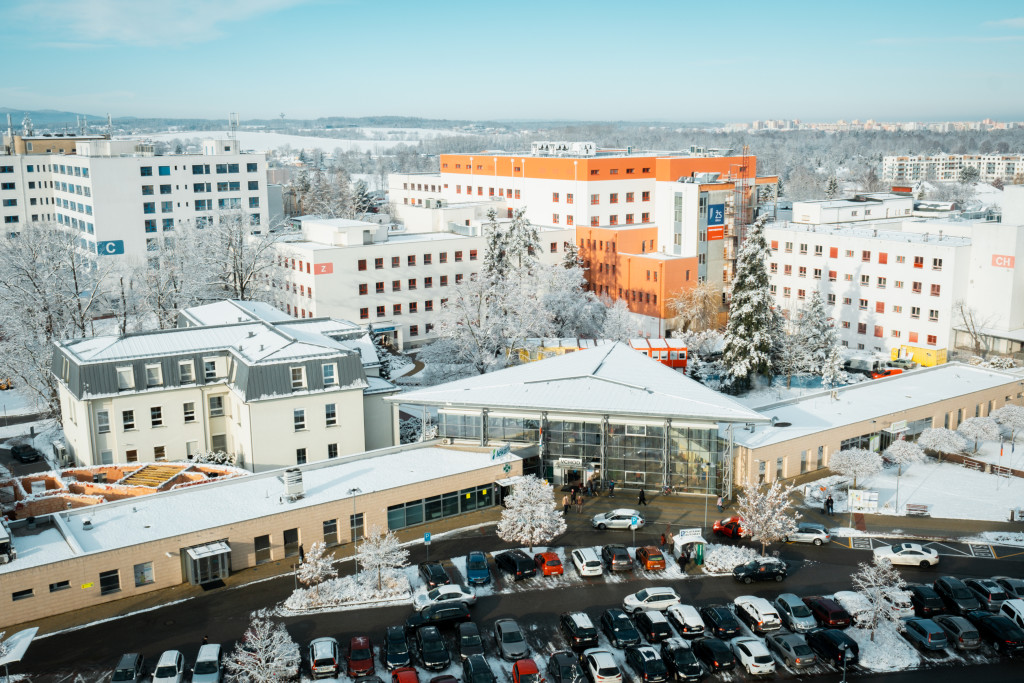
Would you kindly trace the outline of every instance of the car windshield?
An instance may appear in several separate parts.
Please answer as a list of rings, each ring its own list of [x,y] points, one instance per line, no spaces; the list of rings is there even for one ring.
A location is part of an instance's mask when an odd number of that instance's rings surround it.
[[[218,669],[217,663],[213,661],[200,661],[195,664],[194,671],[195,674],[210,674],[217,673]]]
[[[523,637],[521,632],[517,630],[512,630],[510,631],[503,631],[501,639],[503,643],[518,643],[523,641]]]
[[[592,560],[591,561],[587,561],[584,565],[589,568],[601,567],[600,562]]]
[[[1001,591],[991,591],[989,594],[991,600],[998,601],[1003,601],[1007,599],[1007,595]]]
[[[540,679],[539,674],[530,673],[532,674],[521,674],[519,679],[521,683],[539,683]]]
[[[372,658],[372,649],[361,649],[353,649],[350,654],[350,658],[354,661],[366,660]]]
[[[637,592],[635,598],[642,601],[647,599],[649,595],[648,591],[645,589]]]
[[[599,675],[604,676],[615,676],[620,674],[617,668],[613,667],[603,667],[598,670]]]
[[[332,666],[336,663],[333,658],[318,658],[314,660],[314,665],[318,667],[323,667]]]
[[[754,656],[754,662],[760,664],[767,664],[773,662],[772,656],[768,655]]]
[[[550,567],[556,567],[561,566],[561,563],[559,559],[555,558],[551,559],[546,560],[546,565]]]
[[[804,604],[795,604],[791,606],[792,616],[800,618],[804,618],[812,616],[810,609]]]
[[[118,669],[114,674],[111,680],[114,681],[130,681],[134,680],[134,669]]]
[[[965,630],[961,632],[961,639],[972,640],[979,639],[979,635],[977,631],[969,630]]]
[[[794,654],[801,657],[810,656],[813,652],[809,646],[802,643],[798,643],[793,646],[793,650]]]
[[[663,561],[663,556],[659,553],[652,553],[648,555],[648,560],[655,562]]]
[[[742,566],[745,569],[750,570],[754,570],[758,568],[759,564],[758,560],[753,560]]]
[[[487,565],[485,557],[475,555],[471,555],[468,560],[467,564],[469,568],[474,569],[484,569]]]
[[[953,597],[957,599],[969,599],[973,597],[969,590],[965,587],[957,586],[952,586],[951,590]]]
[[[444,650],[444,643],[440,638],[436,639],[430,638],[432,639],[427,639],[422,642],[422,649],[426,654],[427,652],[432,653],[439,652]]]
[[[177,673],[176,668],[172,665],[170,666],[166,666],[158,667],[155,672],[154,675],[155,678],[169,678],[174,677]]]
[[[463,635],[460,641],[462,646],[474,646],[482,644],[482,640],[480,634],[471,634],[467,635]]]
[[[647,661],[646,665],[647,673],[650,675],[658,675],[666,673],[666,668],[663,661],[660,659],[652,659]]]

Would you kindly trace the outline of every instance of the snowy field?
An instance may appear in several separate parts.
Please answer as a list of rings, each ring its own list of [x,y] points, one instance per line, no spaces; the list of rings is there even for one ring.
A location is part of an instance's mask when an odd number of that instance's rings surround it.
[[[4,417],[30,414],[34,414],[40,412],[44,409],[40,404],[37,398],[28,392],[20,388],[16,387],[5,391],[0,391],[0,413]]]
[[[349,139],[294,135],[281,133],[250,131],[237,131],[236,136],[242,150],[272,151],[287,146],[297,150],[318,148],[328,154],[339,148],[345,151],[356,150],[362,152],[384,150],[400,144],[415,146],[421,141],[455,134],[454,131],[431,129],[352,129],[356,130],[366,130],[370,136],[377,139]],[[168,142],[172,140],[205,139],[225,139],[229,137],[229,131],[181,131],[131,136],[136,139]]]
[[[1024,435],[1017,433],[1015,443],[1008,440],[1004,445],[994,441],[981,442],[978,453],[967,452],[963,455],[991,464],[1020,470],[1024,470]],[[969,446],[973,449],[973,443]]]

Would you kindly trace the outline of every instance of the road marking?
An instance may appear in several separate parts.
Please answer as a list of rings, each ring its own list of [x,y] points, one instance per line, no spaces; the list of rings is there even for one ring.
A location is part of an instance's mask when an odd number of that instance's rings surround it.
[[[971,552],[975,557],[995,559],[995,555],[991,546],[982,544],[969,544],[968,546]]]
[[[970,553],[952,547],[943,543],[937,542],[930,542],[932,543],[927,543],[922,547],[931,547],[936,550],[937,553],[941,555],[946,555],[969,556]],[[942,552],[947,551],[949,552]]]
[[[873,547],[872,542],[872,538],[868,537],[851,537],[851,548],[861,550],[871,550]]]
[[[994,546],[992,549],[995,559],[1002,559],[1024,554],[1024,550],[1018,550],[1015,552],[1010,552],[1003,554],[997,554]],[[999,546],[1002,548],[1011,548],[1011,546]]]

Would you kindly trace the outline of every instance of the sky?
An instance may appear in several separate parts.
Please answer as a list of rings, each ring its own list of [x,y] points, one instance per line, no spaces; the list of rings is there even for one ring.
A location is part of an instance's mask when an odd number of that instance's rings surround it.
[[[748,121],[768,118],[894,120],[1024,120],[1024,3],[1019,0],[906,0],[902,2],[706,1],[439,0],[0,0],[0,107],[60,110],[98,115],[221,118],[235,111],[243,118],[394,115],[426,118],[666,121]]]

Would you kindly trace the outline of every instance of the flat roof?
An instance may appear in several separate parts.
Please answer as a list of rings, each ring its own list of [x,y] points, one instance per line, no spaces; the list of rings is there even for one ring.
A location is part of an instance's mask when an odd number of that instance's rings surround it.
[[[886,230],[874,228],[857,227],[853,224],[804,224],[787,222],[785,223],[768,223],[765,227],[765,232],[784,231],[854,237],[889,242],[924,243],[955,247],[971,245],[971,238],[946,235],[940,236],[936,233],[922,233],[897,230]],[[903,221],[891,218],[878,221],[899,222]]]
[[[237,478],[59,513],[55,517],[56,526],[44,525],[41,518],[38,528],[14,527],[11,537],[19,556],[14,562],[0,565],[0,575],[93,553],[109,551],[257,519],[312,506],[350,500],[349,490],[356,488],[364,495],[413,484],[447,478],[521,459],[512,453],[492,459],[491,449],[458,449],[414,445],[361,454],[302,466],[304,497],[291,502],[284,498],[284,468]],[[83,529],[84,520],[91,520],[91,529]]]
[[[753,449],[807,436],[831,429],[869,420],[878,420],[892,414],[987,389],[1024,382],[1024,373],[988,369],[957,363],[948,363],[928,368],[923,368],[885,378],[858,383],[837,389],[838,400],[831,398],[830,392],[825,391],[790,400],[758,407],[757,412],[765,419],[777,418],[780,423],[791,423],[785,427],[760,424],[750,430],[734,428],[733,440],[738,445]],[[878,432],[889,425],[882,420],[877,425]],[[726,429],[719,429],[724,437]]]

